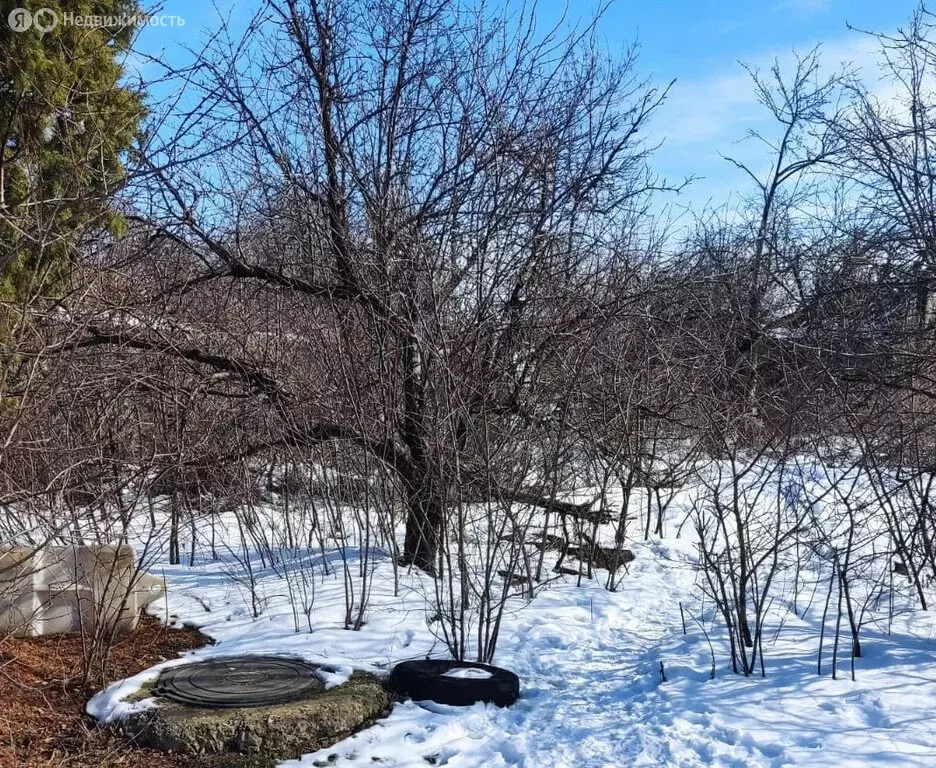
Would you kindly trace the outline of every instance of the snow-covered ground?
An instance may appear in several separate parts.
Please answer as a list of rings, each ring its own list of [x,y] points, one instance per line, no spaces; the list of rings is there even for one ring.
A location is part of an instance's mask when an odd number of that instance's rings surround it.
[[[601,578],[578,585],[573,577],[560,577],[530,600],[518,596],[509,602],[494,662],[520,674],[522,698],[507,710],[483,704],[463,709],[410,702],[397,704],[388,718],[332,748],[282,764],[291,768],[371,766],[525,766],[529,768],[628,766],[770,766],[936,766],[936,614],[912,610],[889,612],[888,622],[872,622],[862,631],[864,654],[856,663],[856,681],[849,679],[848,642],[841,642],[838,680],[829,675],[827,636],[823,675],[816,672],[821,598],[802,615],[777,602],[764,642],[766,678],[732,674],[726,635],[698,587],[696,545],[687,525],[681,538],[629,543],[636,556],[616,593],[605,590]],[[192,653],[188,659],[240,653],[289,653],[336,667],[339,677],[354,667],[385,673],[398,660],[447,654],[429,625],[431,584],[422,574],[401,572],[399,593],[394,595],[393,565],[385,554],[369,552],[373,586],[364,626],[358,631],[344,630],[345,584],[340,566],[327,573],[320,562],[303,561],[304,572],[315,574],[310,616],[296,616],[284,567],[254,571],[259,618],[244,579],[229,559],[199,558],[194,567],[154,564],[168,582],[167,604],[150,607],[171,622],[193,622],[218,642]],[[105,690],[89,703],[89,711],[105,720],[127,710],[122,699],[159,670],[155,669]],[[359,552],[344,550],[352,573],[357,573]],[[336,565],[335,552],[324,553]]]

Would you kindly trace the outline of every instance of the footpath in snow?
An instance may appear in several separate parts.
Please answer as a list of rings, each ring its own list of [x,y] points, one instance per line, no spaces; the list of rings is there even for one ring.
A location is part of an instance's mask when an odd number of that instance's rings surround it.
[[[513,766],[571,768],[619,766],[693,766],[745,768],[791,766],[936,766],[936,621],[930,613],[911,613],[896,623],[890,636],[870,626],[855,680],[816,675],[815,627],[791,612],[785,618],[782,633],[766,642],[767,678],[744,678],[731,673],[724,637],[711,620],[711,605],[701,617],[692,543],[676,540],[633,547],[637,556],[617,593],[587,580],[577,587],[572,578],[552,585],[531,601],[516,599],[509,604],[495,661],[521,675],[522,699],[508,710],[480,704],[464,709],[405,701],[372,727],[328,749],[281,765],[290,768],[373,766]],[[428,585],[416,573],[405,576],[398,597],[392,594],[392,568],[386,559],[377,561],[367,624],[358,632],[342,629],[344,600],[341,576],[333,573],[317,583],[311,632],[295,633],[294,617],[281,577],[271,572],[260,573],[257,582],[264,609],[256,621],[252,616],[246,590],[223,562],[207,561],[193,567],[164,566],[169,587],[168,616],[196,623],[218,643],[195,652],[193,658],[244,653],[290,653],[350,671],[353,666],[383,673],[396,661],[445,653],[426,625]],[[97,695],[88,710],[107,720],[127,708],[121,699],[159,671],[151,670]],[[715,649],[716,677],[710,680],[712,657],[699,618]],[[687,635],[682,632],[681,600],[686,608]]]

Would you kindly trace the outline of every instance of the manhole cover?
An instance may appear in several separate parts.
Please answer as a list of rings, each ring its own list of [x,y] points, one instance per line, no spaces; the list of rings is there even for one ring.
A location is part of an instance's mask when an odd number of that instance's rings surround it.
[[[156,688],[157,694],[184,704],[218,708],[262,706],[298,700],[324,690],[324,684],[316,675],[317,667],[296,659],[271,656],[243,656],[217,659],[169,668],[160,674]]]

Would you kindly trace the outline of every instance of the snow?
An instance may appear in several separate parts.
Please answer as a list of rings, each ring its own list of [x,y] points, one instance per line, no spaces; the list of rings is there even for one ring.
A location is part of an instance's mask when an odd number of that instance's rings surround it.
[[[87,713],[104,723],[114,723],[132,713],[143,711],[156,705],[155,699],[151,697],[133,701],[126,700],[137,693],[144,684],[154,682],[163,669],[196,660],[197,650],[193,655],[183,658],[170,660],[154,666],[134,676],[111,684],[90,699],[86,708]]]
[[[442,676],[460,679],[491,679],[492,673],[485,669],[469,667],[456,668],[442,674]]]
[[[781,573],[764,640],[766,678],[732,674],[726,633],[699,588],[697,545],[687,525],[676,539],[674,524],[665,539],[628,542],[636,557],[615,593],[604,589],[603,573],[593,580],[558,577],[532,599],[513,597],[507,606],[494,663],[515,671],[521,678],[521,699],[510,709],[481,704],[463,708],[415,702],[399,702],[386,719],[328,749],[280,764],[285,768],[446,765],[455,768],[483,766],[569,767],[646,766],[749,768],[936,765],[936,731],[931,722],[936,692],[936,616],[901,604],[885,618],[880,607],[862,632],[864,656],[856,661],[856,680],[850,680],[847,641],[839,649],[839,679],[830,678],[830,643],[827,635],[821,676],[816,670],[822,609],[822,573]],[[194,566],[161,564],[150,569],[166,578],[166,604],[149,607],[171,623],[193,622],[217,642],[108,688],[90,700],[88,712],[107,722],[152,702],[127,703],[125,699],[168,664],[241,653],[288,654],[328,666],[331,685],[345,680],[354,668],[386,675],[395,663],[408,659],[448,657],[430,622],[432,581],[418,572],[399,571],[399,590],[394,590],[394,566],[384,552],[346,547],[300,563],[305,572],[316,574],[310,613],[297,616],[291,601],[299,560],[274,568],[253,564],[256,602],[231,556],[200,557]],[[344,628],[346,601],[342,561],[356,578],[361,567],[372,569],[371,592],[363,626],[357,632]],[[688,491],[673,504],[673,520],[692,508]]]

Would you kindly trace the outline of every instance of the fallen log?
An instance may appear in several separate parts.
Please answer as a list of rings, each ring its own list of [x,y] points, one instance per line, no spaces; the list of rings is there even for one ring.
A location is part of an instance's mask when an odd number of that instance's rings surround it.
[[[549,498],[544,498],[538,494],[523,491],[502,494],[504,498],[516,503],[539,507],[545,510],[587,521],[592,523],[607,524],[612,521],[611,513],[603,509],[595,510],[591,508],[597,499],[588,502],[576,503]]]

